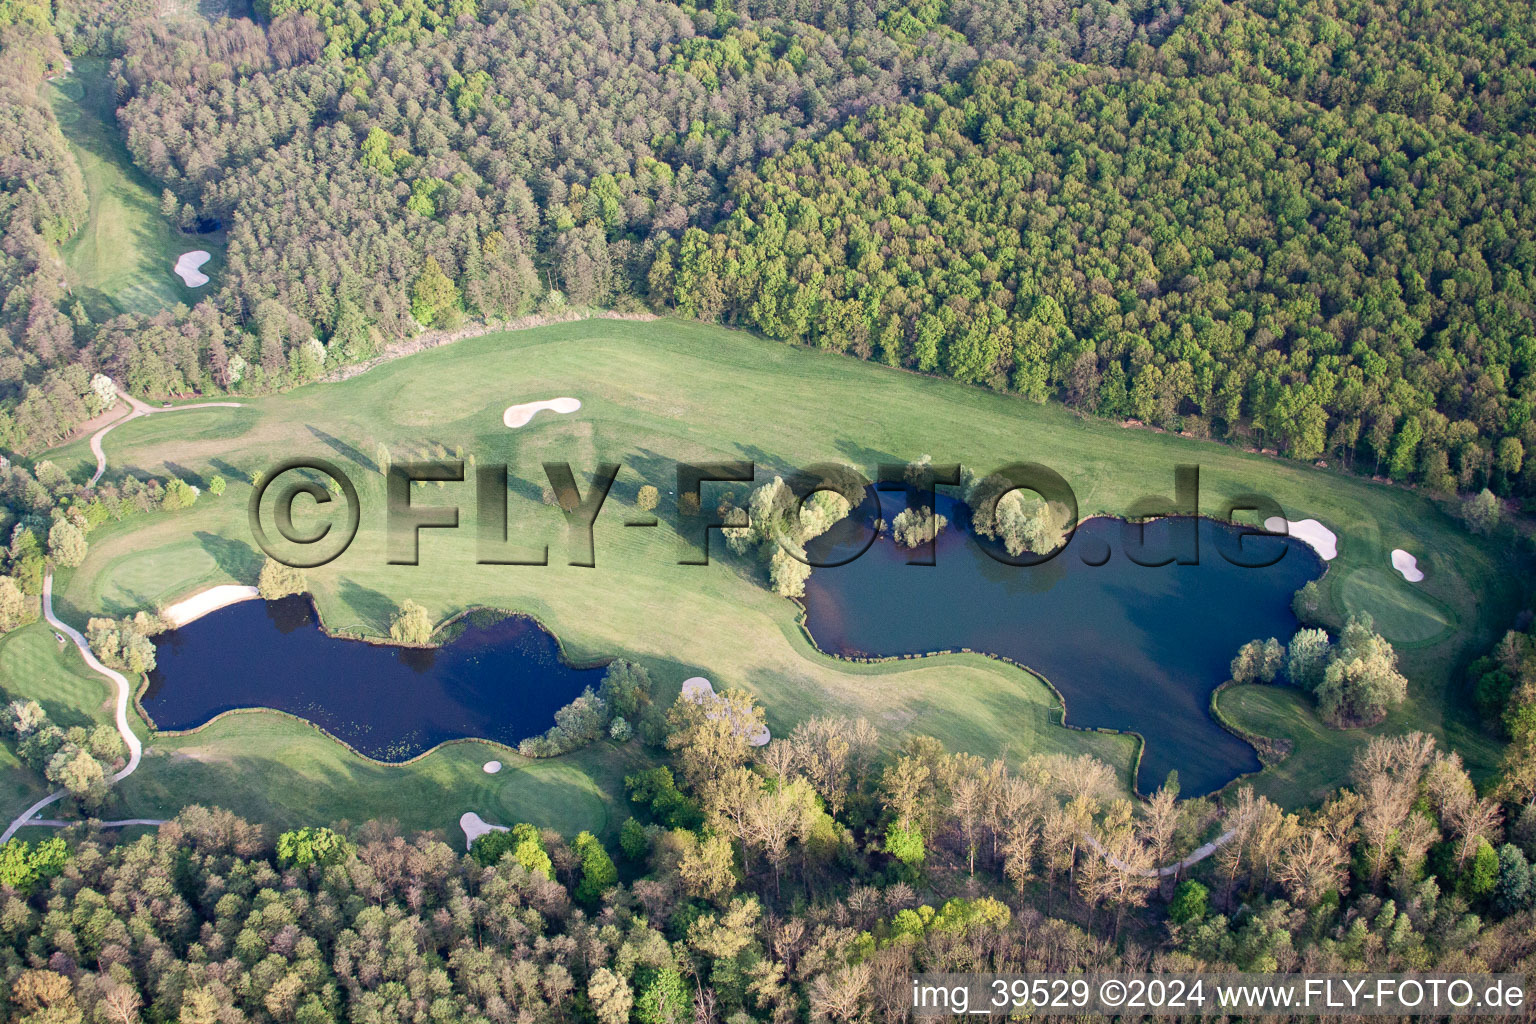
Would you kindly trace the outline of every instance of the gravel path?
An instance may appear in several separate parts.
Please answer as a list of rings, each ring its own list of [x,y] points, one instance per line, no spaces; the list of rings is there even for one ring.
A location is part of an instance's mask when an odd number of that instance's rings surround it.
[[[129,727],[127,711],[132,689],[128,680],[120,673],[103,665],[90,650],[87,642],[82,634],[55,616],[51,602],[53,577],[51,572],[44,578],[42,606],[45,619],[56,630],[72,640],[90,668],[112,681],[116,688],[116,703],[115,714],[116,726],[130,755],[126,766],[112,776],[113,783],[119,782],[133,773],[139,765],[142,754],[142,744]],[[9,840],[19,828],[31,823],[31,819],[44,808],[60,800],[66,794],[61,789],[36,802],[13,821],[0,836],[0,844]]]
[[[1234,837],[1235,831],[1227,831],[1212,841],[1200,847],[1178,862],[1156,868],[1134,870],[1135,874],[1141,877],[1158,878],[1174,875],[1209,857]],[[1121,860],[1108,855],[1101,843],[1093,836],[1085,833],[1083,837],[1087,845],[1117,868],[1124,871],[1133,870]]]
[[[90,439],[90,448],[96,459],[97,467],[87,486],[94,486],[105,472],[106,466],[106,457],[102,446],[102,442],[106,434],[117,427],[131,420],[143,416],[192,409],[215,407],[241,407],[244,403],[234,402],[206,402],[170,407],[154,407],[133,397],[120,389],[117,394],[131,407],[130,413],[100,429]]]

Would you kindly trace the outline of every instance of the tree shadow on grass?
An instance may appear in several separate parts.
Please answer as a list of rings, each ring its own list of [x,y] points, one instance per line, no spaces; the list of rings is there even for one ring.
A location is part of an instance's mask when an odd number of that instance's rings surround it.
[[[194,536],[222,572],[237,580],[254,580],[260,571],[264,559],[251,546],[242,541],[220,536],[206,531],[196,531]]]
[[[207,480],[200,474],[178,463],[166,459],[163,463],[168,473],[201,491],[207,491]]]
[[[312,435],[342,457],[352,461],[367,471],[373,473],[379,472],[379,468],[376,462],[352,445],[312,425],[306,427]]]
[[[97,612],[88,612],[56,592],[53,596],[53,609],[56,617],[84,632],[87,621],[92,615],[115,617],[130,615],[139,610],[156,608],[156,603],[145,595],[119,586],[113,596],[103,596],[101,610]]]
[[[380,635],[387,635],[389,623],[398,606],[394,600],[382,592],[365,587],[350,579],[344,579],[340,585],[338,598],[355,614],[356,622],[325,621],[325,626],[332,631],[352,631],[363,630]]]
[[[223,459],[215,458],[209,460],[209,466],[228,481],[243,481],[248,479],[247,474],[238,469]]]

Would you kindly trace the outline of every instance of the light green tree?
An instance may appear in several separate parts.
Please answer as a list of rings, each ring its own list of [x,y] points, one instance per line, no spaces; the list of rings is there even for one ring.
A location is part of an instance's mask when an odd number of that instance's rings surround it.
[[[433,623],[425,607],[410,599],[405,599],[394,616],[389,629],[389,635],[396,643],[422,645],[429,643],[433,632]]]
[[[86,539],[80,529],[66,519],[59,519],[50,528],[48,540],[49,554],[55,564],[67,568],[77,567],[84,561],[88,547]]]
[[[393,176],[395,172],[395,161],[392,154],[393,140],[389,133],[376,125],[371,127],[361,146],[361,160],[363,164],[387,176]]]
[[[289,596],[304,593],[307,589],[307,579],[302,571],[268,557],[265,561],[259,575],[257,587],[260,595],[264,600],[276,600]]]
[[[587,994],[599,1024],[628,1024],[633,1003],[633,992],[626,980],[605,966],[593,972],[588,983]]]
[[[444,272],[435,257],[429,255],[424,262],[423,268],[412,287],[411,298],[411,314],[418,322],[430,327],[448,326],[458,318],[459,292],[453,282]]]
[[[1501,502],[1488,488],[1484,488],[1478,494],[1465,499],[1462,506],[1462,517],[1471,531],[1480,534],[1488,534],[1497,527],[1501,519],[1503,510]]]
[[[189,484],[178,478],[171,478],[165,485],[161,500],[162,509],[169,512],[187,508],[193,505],[197,498],[197,493]]]
[[[1331,643],[1328,633],[1321,629],[1302,629],[1292,637],[1288,648],[1286,664],[1286,675],[1292,685],[1307,691],[1313,691],[1321,684],[1331,652]]]
[[[11,576],[0,576],[0,633],[8,632],[20,626],[27,618],[27,599]]]

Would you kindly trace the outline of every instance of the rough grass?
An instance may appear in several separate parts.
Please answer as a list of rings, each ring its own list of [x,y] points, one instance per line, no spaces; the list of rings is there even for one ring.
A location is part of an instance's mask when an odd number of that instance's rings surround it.
[[[228,715],[194,735],[156,738],[139,771],[123,783],[118,801],[126,817],[168,817],[192,802],[215,803],[276,827],[374,819],[395,820],[406,830],[433,829],[463,842],[457,823],[460,814],[472,810],[493,823],[527,821],[571,835],[584,829],[611,835],[629,814],[622,786],[623,775],[638,766],[638,749],[603,743],[557,760],[529,761],[500,746],[479,742],[449,744],[404,768],[366,762],[298,720],[266,712]],[[500,774],[485,774],[482,765],[492,758],[504,762]]]
[[[72,71],[49,82],[44,91],[85,178],[90,205],[87,223],[62,247],[71,291],[98,322],[120,312],[154,312],[180,303],[193,304],[214,290],[224,242],[222,234],[185,235],[159,214],[160,190],[133,165],[116,125],[114,89],[103,59],[77,58]],[[215,257],[201,269],[214,280],[199,289],[187,288],[171,269],[181,252],[204,248]]]
[[[166,602],[212,582],[251,582],[258,559],[246,519],[249,474],[291,455],[314,454],[343,466],[363,499],[363,527],[347,554],[308,577],[328,625],[382,635],[394,605],[410,596],[442,619],[472,604],[494,605],[534,613],[579,657],[622,655],[643,658],[669,687],[695,673],[758,693],[777,733],[818,712],[863,714],[893,742],[908,733],[935,733],[955,748],[1015,758],[1037,750],[1092,751],[1127,772],[1132,741],[1053,726],[1053,697],[1025,673],[976,656],[866,666],[839,662],[813,650],[796,623],[797,608],[763,589],[758,567],[718,559],[710,567],[684,566],[669,512],[676,460],[750,459],[767,468],[840,461],[863,469],[927,454],[988,469],[1025,459],[1055,467],[1076,489],[1083,514],[1123,512],[1142,496],[1172,493],[1175,464],[1200,464],[1202,509],[1221,514],[1225,497],[1258,490],[1276,497],[1290,518],[1317,517],[1341,535],[1341,553],[1326,576],[1327,619],[1340,622],[1348,606],[1338,585],[1361,568],[1382,566],[1392,546],[1434,552],[1423,588],[1459,628],[1403,654],[1413,694],[1393,723],[1432,730],[1461,749],[1475,771],[1491,768],[1498,750],[1463,708],[1460,668],[1512,620],[1525,586],[1504,551],[1468,536],[1438,505],[1419,494],[1179,437],[1078,418],[1067,410],[696,324],[602,320],[469,339],[387,364],[340,384],[314,385],[236,409],[209,409],[135,420],[108,435],[109,475],[177,473],[197,484],[217,472],[234,482],[222,498],[205,497],[191,511],[129,519],[94,534],[89,559],[58,591],[60,613],[80,622],[89,614]],[[207,761],[154,756],[123,793],[133,812],[194,800],[221,803],[261,818],[300,808],[358,819],[425,800],[438,827],[462,813],[473,774],[443,768],[458,755],[442,752],[409,769],[375,769],[304,727],[272,715],[243,715],[180,741],[156,741],[151,749],[207,749]],[[526,550],[549,544],[549,566],[477,565],[473,482],[415,488],[413,503],[459,505],[460,529],[422,531],[419,566],[389,565],[385,545],[382,478],[374,461],[381,444],[398,459],[456,451],[510,464],[512,541]],[[543,460],[570,461],[583,488],[600,459],[625,465],[596,527],[597,569],[568,566],[560,513],[539,503]],[[1340,781],[1335,744],[1307,734],[1292,761],[1263,777],[1266,789],[1288,805],[1313,799],[1322,780]],[[584,402],[573,417],[540,417],[515,432],[500,423],[506,405],[569,394]],[[662,526],[632,530],[634,493],[646,481],[662,489]],[[1244,700],[1222,707],[1261,733],[1282,724]],[[1355,603],[1390,619],[1394,601],[1361,588]],[[61,464],[88,474],[79,442],[56,455]],[[561,762],[591,774],[595,753]],[[743,497],[745,486],[711,485],[707,506],[728,489]],[[497,782],[532,792],[534,775]]]

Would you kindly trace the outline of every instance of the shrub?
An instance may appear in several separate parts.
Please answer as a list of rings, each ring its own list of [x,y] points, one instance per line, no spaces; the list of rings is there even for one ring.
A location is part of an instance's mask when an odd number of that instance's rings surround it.
[[[1184,879],[1177,887],[1169,904],[1169,914],[1172,920],[1179,924],[1185,924],[1203,919],[1208,909],[1209,890],[1201,883],[1192,879]]]
[[[577,901],[595,903],[605,890],[616,883],[618,879],[616,867],[601,843],[589,832],[583,831],[574,840],[573,849],[580,858],[580,875],[575,894]]]

